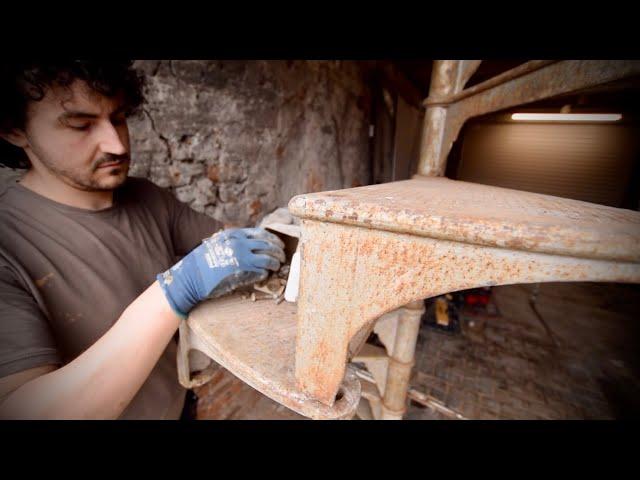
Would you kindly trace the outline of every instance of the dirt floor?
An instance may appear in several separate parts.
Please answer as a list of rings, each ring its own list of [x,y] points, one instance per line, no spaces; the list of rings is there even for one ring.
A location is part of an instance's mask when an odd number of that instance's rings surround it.
[[[442,331],[423,322],[416,350],[416,364],[411,385],[430,399],[429,406],[410,401],[405,419],[609,419],[640,418],[640,286],[633,285],[590,283],[549,283],[545,284],[495,287],[492,292],[493,310],[477,312],[463,311],[458,319],[459,328],[452,331]],[[214,379],[197,390],[197,419],[300,419],[304,418],[262,395],[220,367]]]

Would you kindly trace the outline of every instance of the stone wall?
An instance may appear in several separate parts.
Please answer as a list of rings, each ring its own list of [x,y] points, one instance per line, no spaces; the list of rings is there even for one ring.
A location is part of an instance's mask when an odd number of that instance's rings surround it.
[[[132,159],[131,175],[146,177],[158,185],[170,189],[180,200],[188,203],[194,208],[228,224],[244,226],[255,223],[265,214],[280,206],[285,206],[292,196],[302,193],[356,186],[370,183],[369,132],[371,94],[367,85],[367,71],[361,63],[342,61],[244,61],[139,61],[134,65],[147,75],[147,103],[141,116],[130,120]]]

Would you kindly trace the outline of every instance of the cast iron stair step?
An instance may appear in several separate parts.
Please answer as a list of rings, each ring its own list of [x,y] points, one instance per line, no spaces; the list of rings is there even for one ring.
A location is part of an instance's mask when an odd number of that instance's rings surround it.
[[[190,312],[187,322],[191,344],[245,382],[270,398],[303,415],[315,419],[344,419],[353,417],[360,398],[360,383],[352,369],[348,368],[333,406],[324,405],[301,392],[297,387],[294,374],[297,308],[295,304],[284,302],[277,304],[271,299],[254,301],[243,299],[241,295],[235,294],[203,302]]]
[[[339,190],[300,195],[289,201],[289,210],[298,217],[428,237],[445,240],[551,254],[566,255],[574,257],[640,263],[640,212],[540,194],[435,177],[416,176],[410,180]]]

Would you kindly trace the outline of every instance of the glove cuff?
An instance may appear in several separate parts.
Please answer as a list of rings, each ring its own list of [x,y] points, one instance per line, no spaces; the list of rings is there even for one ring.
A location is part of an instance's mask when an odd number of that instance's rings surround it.
[[[181,308],[179,308],[172,296],[167,283],[167,274],[171,275],[170,274],[169,269],[168,271],[158,274],[156,278],[169,304],[172,309],[181,319],[186,320],[188,316],[188,313],[184,313]]]

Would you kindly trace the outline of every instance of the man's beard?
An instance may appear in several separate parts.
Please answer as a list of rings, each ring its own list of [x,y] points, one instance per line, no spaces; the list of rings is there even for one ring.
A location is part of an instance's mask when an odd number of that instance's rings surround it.
[[[105,154],[93,163],[89,170],[89,174],[82,175],[82,172],[61,168],[56,165],[41,158],[42,164],[67,184],[84,191],[108,191],[113,190],[123,184],[126,180],[130,162],[129,153],[121,155]],[[121,161],[119,165],[111,167],[104,167],[106,171],[106,178],[98,179],[94,177],[94,173],[97,172],[101,165],[114,162]]]

